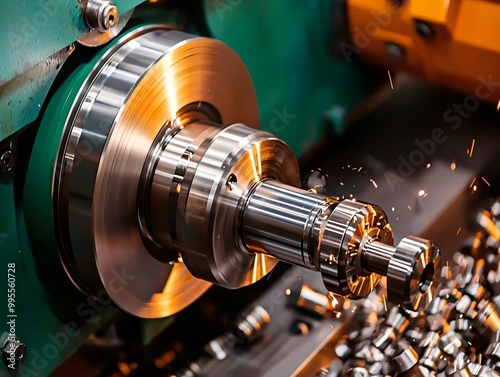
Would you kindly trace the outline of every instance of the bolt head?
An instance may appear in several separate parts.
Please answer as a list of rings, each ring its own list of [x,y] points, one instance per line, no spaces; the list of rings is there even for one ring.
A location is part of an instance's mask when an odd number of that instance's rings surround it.
[[[7,366],[14,364],[14,369],[17,369],[20,365],[22,361],[25,357],[27,352],[26,346],[23,343],[16,339],[10,339],[6,341],[6,342],[3,348],[2,354],[3,362]],[[13,356],[14,360],[11,360]]]
[[[5,173],[9,172],[13,169],[14,165],[14,154],[10,151],[4,151],[0,157],[0,167],[1,171]]]
[[[110,4],[105,6],[101,15],[101,22],[103,29],[108,30],[112,28],[117,24],[119,19],[119,15],[118,10],[116,6],[112,4]]]

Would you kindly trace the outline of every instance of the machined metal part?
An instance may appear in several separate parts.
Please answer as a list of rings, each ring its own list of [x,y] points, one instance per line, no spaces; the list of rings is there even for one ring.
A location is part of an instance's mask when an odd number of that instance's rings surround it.
[[[8,151],[3,151],[0,156],[0,169],[2,173],[6,173],[10,172],[13,168],[14,166],[15,158],[13,152],[10,150],[6,150]]]
[[[311,269],[320,270],[326,287],[329,291],[353,299],[363,298],[374,289],[382,275],[387,276],[391,287],[389,298],[409,309],[418,310],[426,306],[431,300],[436,289],[439,276],[440,256],[439,250],[429,241],[412,237],[404,238],[397,247],[390,246],[393,241],[391,229],[384,212],[376,206],[353,200],[346,200],[339,202],[330,198],[297,189],[291,189],[274,180],[261,182],[250,197],[243,215],[243,240],[251,250],[265,252],[285,261]]]
[[[204,348],[207,353],[218,360],[223,360],[233,353],[235,346],[241,345],[246,346],[257,341],[263,334],[267,326],[271,320],[269,313],[261,305],[256,305],[243,313],[236,322],[233,330],[218,337],[208,342]]]
[[[439,250],[429,241],[408,236],[394,248],[392,231],[384,212],[377,206],[353,200],[340,201],[297,188],[300,184],[298,164],[290,148],[282,141],[267,132],[257,130],[258,113],[254,89],[248,73],[236,54],[221,42],[171,30],[164,26],[151,26],[132,31],[110,48],[96,65],[76,97],[67,119],[54,171],[53,202],[61,259],[70,278],[80,290],[94,297],[104,288],[115,303],[129,313],[148,318],[173,314],[193,301],[213,283],[234,289],[253,283],[268,273],[280,260],[320,272],[327,290],[354,299],[364,297],[373,290],[383,275],[389,277],[389,298],[407,309],[418,310],[430,303],[439,273]],[[93,14],[106,13],[109,5],[100,4]]]
[[[243,342],[252,342],[259,338],[268,324],[270,322],[271,318],[268,312],[261,306],[256,306],[246,313],[242,315],[241,319],[237,322],[235,331],[235,335]]]
[[[118,23],[119,19],[118,9],[113,1],[107,0],[89,0],[86,4],[84,11],[84,16],[85,20],[89,27],[93,29],[95,28],[102,32],[103,32],[113,27]]]
[[[5,366],[8,370],[14,371],[19,368],[22,362],[27,356],[27,349],[24,343],[21,342],[18,338],[11,334],[4,333],[2,336],[1,351],[2,349],[2,359]]]
[[[128,312],[145,317],[158,317],[173,314],[193,301],[209,287],[209,283],[193,278],[182,263],[164,263],[153,257],[146,247],[140,225],[138,209],[138,188],[143,179],[143,167],[150,159],[157,136],[169,123],[172,131],[183,126],[174,122],[182,108],[205,99],[216,109],[225,122],[234,123],[237,119],[255,127],[257,123],[257,108],[253,86],[245,68],[235,53],[220,42],[170,30],[163,26],[153,26],[136,30],[127,35],[101,59],[74,102],[62,140],[54,178],[54,209],[57,231],[62,237],[60,241],[60,253],[66,269],[76,286],[90,295],[95,295],[104,287],[114,302]],[[253,259],[249,256],[246,267],[252,270]],[[260,277],[257,271],[269,269],[258,267],[254,277]],[[255,263],[265,262],[267,258],[256,259]],[[124,273],[127,280],[123,283],[119,279]],[[96,257],[88,258],[93,249]]]
[[[500,331],[498,327],[500,323],[498,312],[499,297],[495,292],[495,287],[484,277],[492,271],[497,271],[500,265],[496,249],[489,246],[490,239],[476,235],[473,242],[468,241],[459,253],[455,253],[450,270],[443,274],[436,293],[436,297],[426,309],[418,313],[411,313],[396,307],[391,307],[386,314],[378,311],[376,307],[372,308],[372,313],[377,313],[377,324],[374,331],[370,325],[359,322],[365,328],[356,330],[356,336],[350,337],[342,344],[342,361],[354,356],[363,359],[370,371],[372,367],[377,371],[383,369],[393,375],[388,369],[389,364],[396,367],[396,376],[456,376],[460,377],[483,376],[492,376],[498,373],[500,362]],[[400,369],[394,363],[394,357],[405,352],[411,356],[406,368]],[[384,351],[385,359],[375,362],[368,351],[372,345]],[[369,342],[359,337],[366,329],[375,335]],[[401,336],[395,329],[408,327]],[[366,352],[352,352],[362,346]],[[415,352],[409,352],[409,341]],[[408,322],[401,322],[401,318],[406,318]],[[358,315],[369,315],[366,311]]]
[[[108,42],[119,34],[123,29],[132,15],[134,10],[133,8],[130,10],[120,15],[117,7],[112,0],[88,0],[83,9],[83,17],[87,25],[91,31],[78,39],[78,42],[83,45],[91,47],[99,46]]]
[[[326,295],[319,292],[306,285],[302,285],[296,289],[292,289],[289,294],[290,304],[298,308],[315,314],[324,317],[330,314],[333,314],[336,309],[337,299],[332,295]]]
[[[473,321],[473,322],[477,329],[481,333],[485,333],[488,331],[491,333],[495,333],[500,330],[500,315],[498,307],[496,306],[494,302],[486,300],[480,303],[478,307],[478,311],[476,316]]]

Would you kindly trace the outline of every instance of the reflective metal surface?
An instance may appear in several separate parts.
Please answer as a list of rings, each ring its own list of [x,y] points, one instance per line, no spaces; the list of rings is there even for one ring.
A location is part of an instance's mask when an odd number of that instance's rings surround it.
[[[379,207],[353,200],[338,201],[331,198],[294,188],[272,180],[267,180],[257,185],[248,202],[243,215],[243,240],[251,251],[268,253],[281,260],[315,270],[320,270],[326,287],[331,292],[353,299],[363,298],[373,290],[383,275],[388,277],[389,299],[396,303],[412,310],[418,310],[427,306],[431,301],[436,288],[440,260],[439,251],[430,241],[414,238],[406,238],[396,247],[392,246],[393,240],[392,231],[385,214]]]
[[[416,237],[409,236],[402,239],[395,249],[394,255],[389,262],[388,267],[388,279],[387,286],[389,299],[395,302],[400,302],[402,306],[415,310],[421,310],[425,309],[434,297],[440,277],[441,257],[440,251],[435,246],[432,242]]]
[[[279,259],[292,264],[305,266],[311,269],[318,269],[317,260],[311,260],[309,253],[309,239],[315,219],[323,208],[329,206],[330,202],[325,200],[325,196],[320,196],[308,191],[286,185],[274,180],[270,180],[259,183],[256,187],[244,211],[243,220],[243,233],[244,241],[250,249],[259,252],[269,253]]]
[[[394,249],[392,231],[385,214],[379,207],[354,200],[340,201],[297,188],[300,184],[298,164],[290,148],[271,134],[257,130],[258,119],[255,93],[248,73],[236,54],[221,42],[170,30],[164,26],[153,26],[132,31],[108,51],[98,63],[79,92],[68,117],[55,170],[53,198],[57,232],[60,236],[60,255],[68,275],[80,290],[95,297],[104,292],[125,311],[141,317],[154,318],[173,314],[193,301],[213,283],[229,288],[237,288],[253,283],[269,273],[279,260],[320,272],[327,291],[355,299],[364,297],[373,290],[383,274],[389,278],[389,299],[414,310],[432,300],[432,283],[437,275],[435,250],[430,242],[421,239],[416,250],[409,237]]]
[[[249,193],[254,185],[266,177],[271,176],[294,186],[300,182],[298,166],[291,150],[283,142],[264,132],[254,130],[241,124],[236,124],[226,128],[205,143],[206,149],[199,156],[191,161],[193,168],[189,170],[179,192],[180,218],[177,224],[178,243],[182,246],[181,252],[188,269],[197,277],[231,288],[236,288],[255,282],[268,273],[278,261],[260,253],[249,253],[242,244],[240,224],[242,208]]]
[[[417,363],[419,358],[417,352],[410,346],[406,349],[401,351],[400,353],[393,357],[393,361],[396,369],[399,372],[405,372],[411,369]]]
[[[392,244],[393,240],[392,230],[385,214],[379,207],[353,200],[343,200],[333,211],[329,218],[318,226],[318,238],[321,242],[318,248],[322,274],[327,289],[353,299],[357,299],[365,296],[371,292],[378,283],[381,276],[368,270],[368,265],[362,260],[362,253],[363,245],[373,239],[379,240],[386,244]]]
[[[224,122],[244,121],[248,126],[257,126],[257,110],[253,86],[244,66],[235,53],[218,41],[196,37],[159,26],[137,30],[122,38],[119,44],[104,56],[80,92],[67,121],[67,130],[62,142],[54,182],[55,217],[61,236],[61,256],[68,274],[79,288],[94,297],[104,288],[116,304],[132,314],[144,317],[160,317],[172,314],[189,304],[208,288],[209,284],[194,278],[181,263],[164,263],[153,257],[146,248],[141,235],[138,218],[137,199],[139,182],[154,141],[165,124],[176,119],[178,111],[186,105],[204,100],[216,108]]]
[[[90,32],[82,36],[78,41],[82,45],[90,47],[94,47],[102,45],[108,42],[117,36],[124,28],[134,12],[134,8],[120,15],[117,15],[116,11],[112,9],[109,6],[102,10],[107,12],[103,14],[97,11],[95,15],[95,23],[89,23],[89,27],[91,28]],[[99,3],[103,3],[107,1],[99,1]],[[116,13],[117,17],[114,17]]]

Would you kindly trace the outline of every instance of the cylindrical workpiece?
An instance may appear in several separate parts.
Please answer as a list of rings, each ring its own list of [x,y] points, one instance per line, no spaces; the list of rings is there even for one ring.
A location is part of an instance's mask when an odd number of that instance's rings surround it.
[[[311,259],[308,253],[309,243],[309,238],[314,221],[319,211],[327,205],[336,205],[334,201],[324,196],[319,195],[272,180],[267,180],[258,184],[248,203],[243,215],[243,241],[252,251],[263,252],[270,254],[282,261],[312,269],[318,269],[317,265]]]
[[[396,249],[395,247],[381,243],[382,242],[373,241],[367,243],[363,249],[363,264],[364,268],[370,272],[374,272],[386,276],[387,274],[389,263]]]

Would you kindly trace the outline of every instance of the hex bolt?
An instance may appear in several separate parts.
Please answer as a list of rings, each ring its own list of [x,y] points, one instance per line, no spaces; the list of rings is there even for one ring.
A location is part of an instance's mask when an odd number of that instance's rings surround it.
[[[429,23],[420,20],[416,20],[415,23],[415,29],[416,33],[422,37],[424,39],[429,40],[433,39],[435,35],[434,31]]]
[[[117,25],[119,20],[119,16],[118,9],[112,1],[108,0],[90,0],[87,5],[84,11],[84,18],[88,26],[93,29],[97,29],[101,32],[104,32],[112,28]]]
[[[450,364],[446,369],[445,373],[447,376],[466,377],[473,377],[473,375],[467,367],[469,361],[465,353],[460,352]]]
[[[10,150],[4,151],[0,157],[0,168],[3,173],[5,173],[9,172],[13,169],[14,165],[14,154]]]
[[[26,347],[23,343],[16,338],[12,337],[7,337],[3,345],[2,352],[2,358],[5,366],[11,370],[12,370],[12,365],[14,370],[18,368],[25,357],[27,352]]]

